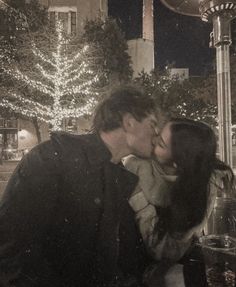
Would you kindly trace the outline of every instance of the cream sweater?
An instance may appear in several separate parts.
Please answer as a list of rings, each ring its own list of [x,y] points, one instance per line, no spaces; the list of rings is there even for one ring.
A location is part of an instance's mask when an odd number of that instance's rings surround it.
[[[200,235],[212,211],[217,193],[218,186],[220,185],[220,172],[217,171],[212,175],[210,183],[210,194],[208,200],[208,207],[204,218],[201,224],[192,228],[180,237],[173,237],[168,233],[165,234],[163,238],[160,239],[158,234],[154,230],[154,226],[158,223],[159,219],[154,206],[166,207],[171,204],[170,195],[173,184],[177,180],[177,175],[170,175],[165,172],[157,161],[142,159],[133,156],[129,156],[124,160],[124,164],[127,169],[139,177],[138,185],[132,194],[129,200],[129,204],[135,212],[135,216],[144,242],[148,252],[154,259],[158,260],[165,258],[170,260],[177,261],[183,256],[192,243],[192,237]]]

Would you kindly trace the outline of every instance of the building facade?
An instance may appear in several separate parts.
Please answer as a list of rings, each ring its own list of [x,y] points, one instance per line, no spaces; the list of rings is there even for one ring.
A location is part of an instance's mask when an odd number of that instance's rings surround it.
[[[59,19],[61,20],[64,26],[65,30],[69,33],[78,33],[78,34],[82,33],[84,25],[87,20],[92,20],[98,17],[98,16],[103,18],[107,17],[108,13],[108,0],[50,0],[40,0],[40,3],[45,6],[48,10],[49,14],[49,18],[52,23]]]
[[[134,71],[134,77],[138,76],[141,71],[147,72],[148,73],[154,69],[154,17],[153,4],[153,0],[143,0],[143,6],[142,29],[142,38],[134,39],[128,41],[129,53],[131,57],[132,63],[132,67]]]

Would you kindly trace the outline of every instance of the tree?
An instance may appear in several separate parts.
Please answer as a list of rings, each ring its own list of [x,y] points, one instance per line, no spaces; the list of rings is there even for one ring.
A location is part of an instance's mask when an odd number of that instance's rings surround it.
[[[75,39],[66,36],[62,30],[62,26],[59,22],[56,27],[56,33],[50,35],[50,41],[47,46],[44,46],[44,50],[40,50],[33,41],[30,47],[35,59],[35,66],[30,70],[24,67],[19,68],[17,65],[10,68],[3,66],[3,72],[13,81],[17,80],[17,85],[11,89],[2,87],[2,92],[3,98],[0,104],[2,107],[9,108],[19,114],[32,118],[36,118],[50,124],[52,130],[58,130],[62,129],[63,120],[70,117],[77,118],[83,115],[91,113],[95,105],[99,95],[96,89],[95,85],[98,80],[98,75],[93,71],[95,56],[94,58],[93,49],[87,45],[82,47],[77,46],[76,53],[74,45],[78,45]]]
[[[23,46],[29,46],[33,34],[44,31],[48,24],[48,14],[46,8],[40,5],[38,0],[33,0],[29,1],[23,0],[0,0],[0,63],[1,66],[8,66],[12,60],[17,61],[21,65],[25,65],[25,63],[29,63],[28,67],[32,68],[33,64],[29,59],[29,53],[24,53]],[[9,81],[2,72],[0,76],[1,87],[7,89],[13,85],[12,81]],[[34,124],[39,143],[41,141],[41,137],[39,127],[39,123],[36,118],[32,118],[32,123]],[[7,108],[1,111],[1,115],[6,115]],[[10,109],[8,109],[8,116],[14,115]]]
[[[204,78],[200,86],[196,87],[195,94],[206,102],[212,104],[217,105],[217,77],[216,72],[213,74],[211,74]],[[232,117],[232,124],[235,125],[236,123],[236,93],[235,95],[236,85],[236,55],[232,52],[230,59],[230,65],[231,85],[231,97]]]
[[[118,81],[126,82],[131,79],[133,71],[131,67],[131,59],[128,53],[128,46],[123,33],[122,33],[115,20],[108,17],[105,21],[98,19],[87,22],[84,28],[83,40],[86,42],[95,46],[99,55],[97,59],[97,65],[100,66],[103,71],[104,79],[103,78],[105,85],[107,82]]]
[[[19,60],[18,49],[26,39],[25,35],[29,36],[29,32],[31,33],[44,30],[48,23],[48,17],[46,8],[40,5],[38,0],[33,0],[29,1],[23,0],[1,0],[0,19],[0,37],[1,35],[0,49],[1,55],[6,55],[10,58],[15,58]]]
[[[181,81],[177,78],[171,78],[167,69],[164,73],[157,70],[156,70],[149,74],[142,72],[139,77],[135,81],[139,83],[146,91],[150,95],[154,98],[160,110],[167,118],[176,117],[186,117],[191,119],[204,121],[214,126],[216,125],[216,113],[217,109],[214,103],[207,102],[196,93],[196,89],[200,86],[201,81],[196,79],[192,79]]]

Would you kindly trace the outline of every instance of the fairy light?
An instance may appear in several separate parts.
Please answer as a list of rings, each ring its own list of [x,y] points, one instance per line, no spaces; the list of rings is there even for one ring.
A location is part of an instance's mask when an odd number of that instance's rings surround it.
[[[5,107],[29,117],[35,117],[49,124],[53,130],[61,130],[63,119],[72,117],[77,118],[86,114],[91,114],[97,102],[98,93],[95,88],[95,84],[98,82],[99,78],[91,68],[91,56],[87,45],[82,48],[74,55],[67,52],[63,43],[70,44],[65,39],[60,22],[56,24],[56,48],[54,52],[46,54],[36,47],[35,43],[32,43],[32,51],[38,62],[35,66],[38,72],[36,79],[17,68],[14,69],[3,67],[3,71],[12,78],[27,85],[32,90],[39,92],[41,100],[35,100],[36,97],[29,98],[19,93],[14,93],[5,91],[4,97],[0,104],[0,106]]]

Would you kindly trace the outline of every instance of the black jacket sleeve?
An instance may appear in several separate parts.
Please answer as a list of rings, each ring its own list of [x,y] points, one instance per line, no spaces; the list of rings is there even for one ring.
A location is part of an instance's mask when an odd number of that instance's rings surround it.
[[[119,232],[119,239],[120,243],[119,248],[119,266],[124,276],[124,281],[127,281],[127,286],[142,286],[142,279],[144,271],[150,263],[150,259],[147,254],[141,235],[135,221],[135,213],[129,205],[127,200],[127,203],[124,208],[121,215],[120,225]],[[129,281],[134,284],[128,284]]]
[[[60,286],[55,280],[50,267],[42,251],[44,244],[47,244],[47,232],[50,228],[52,219],[55,215],[54,208],[57,199],[58,171],[58,154],[54,150],[50,141],[36,146],[30,153],[26,155],[18,165],[9,181],[0,204],[0,286],[6,287],[15,286],[13,287],[48,286]]]

